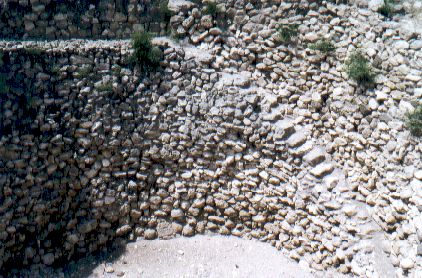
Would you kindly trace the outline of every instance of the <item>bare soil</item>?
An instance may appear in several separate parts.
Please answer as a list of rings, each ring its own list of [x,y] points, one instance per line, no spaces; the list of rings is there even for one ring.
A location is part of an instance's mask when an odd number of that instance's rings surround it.
[[[277,277],[290,278],[294,277],[307,278],[315,277],[310,270],[287,258],[273,247],[267,244],[258,241],[242,239],[234,237],[216,236],[196,236],[192,238],[175,238],[168,240],[140,240],[127,244],[119,254],[103,258],[99,261],[93,261],[88,258],[79,261],[76,268],[72,272],[71,277],[87,277],[91,278],[104,277],[182,277],[243,277]]]

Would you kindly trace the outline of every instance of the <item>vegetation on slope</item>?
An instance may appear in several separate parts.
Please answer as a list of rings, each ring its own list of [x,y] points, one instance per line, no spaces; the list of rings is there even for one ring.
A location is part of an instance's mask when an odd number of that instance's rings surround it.
[[[359,85],[366,86],[373,84],[375,79],[376,75],[372,66],[367,58],[362,54],[360,50],[353,51],[349,56],[345,63],[345,69],[348,76],[352,79],[356,81]]]
[[[148,70],[158,67],[161,60],[162,60],[163,54],[159,48],[152,45],[152,35],[147,32],[137,32],[132,37],[132,43],[133,53],[131,59],[132,62]]]
[[[422,104],[421,104],[412,112],[407,114],[407,117],[406,124],[412,135],[420,137],[421,135],[422,137]]]

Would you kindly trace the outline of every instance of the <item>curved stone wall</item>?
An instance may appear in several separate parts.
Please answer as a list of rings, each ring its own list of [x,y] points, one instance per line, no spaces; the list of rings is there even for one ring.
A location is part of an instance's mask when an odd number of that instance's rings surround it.
[[[91,252],[115,237],[130,234],[147,238],[166,237],[179,233],[188,236],[209,231],[240,236],[251,236],[293,249],[303,246],[282,229],[292,232],[291,224],[301,222],[295,232],[306,237],[312,235],[304,231],[311,229],[318,233],[332,228],[323,222],[339,213],[337,204],[326,204],[330,209],[321,211],[315,217],[316,224],[306,219],[303,209],[316,198],[306,176],[318,178],[333,189],[344,182],[344,176],[336,173],[328,154],[309,135],[309,131],[294,118],[281,116],[281,107],[274,107],[277,99],[265,99],[250,87],[250,76],[217,72],[210,69],[198,70],[198,62],[187,58],[183,49],[166,48],[168,70],[140,81],[136,73],[125,66],[129,44],[105,43],[100,47],[76,42],[65,50],[33,47],[5,50],[3,72],[8,72],[7,85],[11,88],[7,98],[2,98],[2,143],[1,152],[3,197],[2,216],[2,258],[6,269],[20,261],[24,264],[41,263],[49,265],[63,261],[73,254]],[[188,80],[211,90],[198,93]],[[233,84],[243,89],[235,93],[229,90]],[[175,80],[173,68],[180,76]]]

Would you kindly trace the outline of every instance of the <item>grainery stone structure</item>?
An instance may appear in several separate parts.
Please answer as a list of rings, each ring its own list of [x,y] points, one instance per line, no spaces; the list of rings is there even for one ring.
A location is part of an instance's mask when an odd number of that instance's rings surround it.
[[[401,24],[401,14],[388,21],[374,11],[373,3],[334,4],[328,1],[225,1],[217,5],[225,14],[227,29],[221,28],[221,18],[206,15],[201,2],[170,1],[169,6],[174,13],[168,24],[153,24],[156,34],[176,33],[180,40],[157,36],[153,42],[163,50],[164,58],[157,72],[146,72],[129,64],[132,49],[128,37],[139,29],[146,29],[142,13],[154,4],[147,1],[93,1],[79,16],[83,26],[73,28],[71,11],[64,13],[50,7],[67,1],[1,1],[0,33],[3,38],[25,39],[34,38],[42,41],[0,41],[0,72],[4,77],[0,100],[0,277],[20,277],[19,270],[36,266],[60,267],[77,257],[103,249],[116,239],[169,238],[178,235],[189,236],[210,232],[265,241],[317,271],[330,270],[352,276],[367,277],[420,277],[422,273],[422,182],[421,139],[410,135],[404,124],[405,113],[413,110],[422,97],[422,34]],[[378,74],[374,88],[363,91],[344,73],[343,64],[349,52],[359,46],[376,67]],[[277,44],[276,29],[280,24],[299,23],[298,43],[290,45]],[[324,55],[306,47],[323,36],[331,38],[336,48],[333,55]],[[54,40],[69,38],[127,38],[120,40]],[[406,3],[396,9],[417,9],[417,3]]]

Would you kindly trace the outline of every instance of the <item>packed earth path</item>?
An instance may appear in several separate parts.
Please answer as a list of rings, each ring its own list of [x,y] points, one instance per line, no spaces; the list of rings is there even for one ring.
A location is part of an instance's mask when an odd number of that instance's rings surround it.
[[[334,277],[326,273],[322,276],[303,266],[289,259],[281,252],[264,243],[253,240],[248,240],[232,237],[213,235],[200,235],[190,238],[184,238],[180,237],[167,240],[140,240],[127,244],[119,254],[101,260],[90,258],[81,260],[73,271],[65,274],[71,277],[104,278],[126,277],[130,278],[149,277],[162,278],[166,277],[205,278],[232,277],[245,278],[260,277],[273,278],[277,277],[288,278],[300,277],[304,278],[321,277]]]

